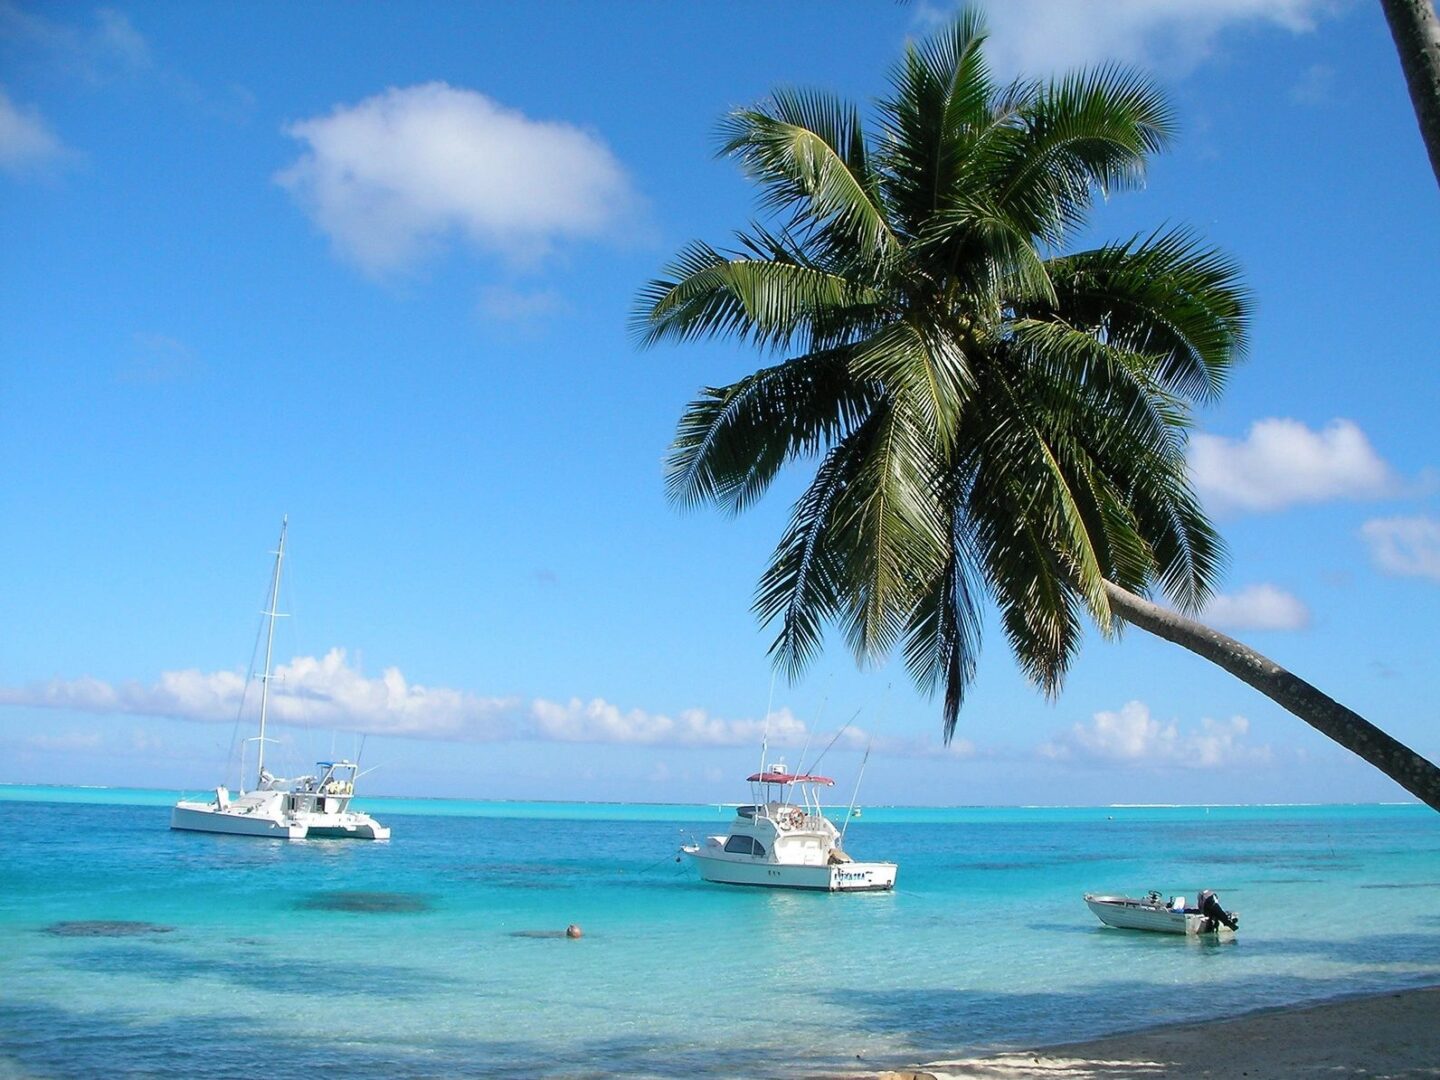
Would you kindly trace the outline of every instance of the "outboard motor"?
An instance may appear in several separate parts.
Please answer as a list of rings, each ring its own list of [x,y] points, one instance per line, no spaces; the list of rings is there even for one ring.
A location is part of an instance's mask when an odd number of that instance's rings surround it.
[[[1211,890],[1204,890],[1199,894],[1198,905],[1200,913],[1217,924],[1226,926],[1232,931],[1238,929],[1238,915],[1226,912],[1220,905],[1216,896]]]

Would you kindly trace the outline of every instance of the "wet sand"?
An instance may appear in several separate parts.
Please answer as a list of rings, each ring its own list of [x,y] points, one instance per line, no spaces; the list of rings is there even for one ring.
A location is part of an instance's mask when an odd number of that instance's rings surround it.
[[[1051,1080],[1073,1080],[1162,1077],[1286,1080],[1365,1077],[1411,1080],[1440,1077],[1440,986],[1306,1006],[1262,1011],[1235,1018],[1188,1025],[1163,1027],[1073,1044],[946,1061],[880,1074],[885,1080],[1014,1080],[1033,1077]]]

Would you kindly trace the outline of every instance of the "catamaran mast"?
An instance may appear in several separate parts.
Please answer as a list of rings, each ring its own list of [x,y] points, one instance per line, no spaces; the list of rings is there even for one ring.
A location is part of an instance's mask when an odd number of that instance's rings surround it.
[[[273,574],[271,594],[267,612],[268,624],[264,672],[261,677],[262,685],[258,747],[258,786],[262,785],[265,779],[264,756],[265,737],[268,708],[268,688],[271,677],[271,669],[275,620],[281,614],[277,611],[278,595],[288,521],[288,514],[282,518],[282,526]]]

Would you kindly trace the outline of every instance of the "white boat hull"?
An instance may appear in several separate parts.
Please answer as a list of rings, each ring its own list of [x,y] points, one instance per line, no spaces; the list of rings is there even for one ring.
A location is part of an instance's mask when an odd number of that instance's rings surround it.
[[[266,811],[263,807],[247,811],[243,806],[218,807],[215,803],[182,802],[176,804],[172,811],[171,828],[178,830],[296,840],[311,838],[346,838],[376,840],[388,840],[391,829],[381,825],[368,815],[357,813],[284,815]]]
[[[1234,934],[1229,928],[1199,913],[1174,911],[1163,906],[1123,897],[1105,897],[1086,894],[1084,898],[1091,911],[1105,924],[1112,927],[1184,935],[1211,933]]]
[[[701,879],[713,883],[826,891],[881,891],[894,889],[897,871],[897,864],[849,862],[827,865],[804,865],[784,864],[752,859],[715,857],[696,847],[686,847],[684,851],[696,865]]]
[[[303,826],[289,824],[278,818],[263,814],[248,814],[238,811],[221,810],[209,803],[179,802],[172,810],[171,829],[251,836],[266,836],[284,839],[303,839],[306,832]]]

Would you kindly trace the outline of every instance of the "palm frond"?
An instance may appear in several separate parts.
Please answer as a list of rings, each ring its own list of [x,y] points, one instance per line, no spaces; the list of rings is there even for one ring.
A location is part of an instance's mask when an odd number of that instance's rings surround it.
[[[841,494],[834,511],[835,549],[845,554],[843,630],[855,656],[861,662],[882,658],[902,635],[920,583],[931,579],[946,559],[949,546],[945,514],[934,496],[940,468],[931,434],[909,409],[878,405],[863,432],[866,438],[853,444],[857,460],[854,483]]]
[[[964,405],[974,389],[974,377],[967,357],[957,341],[943,333],[927,333],[911,322],[892,322],[867,340],[857,343],[850,353],[851,370],[855,380],[881,386],[886,395],[919,419],[942,453],[953,443]]]
[[[995,194],[995,204],[1053,247],[1061,243],[1066,233],[1083,222],[1096,190],[1105,193],[1142,183],[1148,157],[1162,149],[1173,133],[1174,119],[1159,88],[1139,74],[1114,66],[1080,72],[1046,86],[1026,105],[1022,124],[1000,148],[1007,165]]]
[[[1063,572],[1066,586],[1082,597],[1101,629],[1108,629],[1109,609],[1104,592],[1104,571],[1109,562],[1105,550],[1106,538],[1098,523],[1093,505],[1087,504],[1085,464],[1063,453],[1067,444],[1059,438],[1056,424],[1043,422],[1045,417],[1032,400],[1021,395],[1017,382],[998,371],[985,385],[986,402],[996,421],[993,428],[981,436],[988,465],[988,482],[997,484],[999,489],[1022,493],[1023,502],[1014,508],[1035,523],[1035,533],[1053,546],[1055,566]]]
[[[766,106],[733,112],[722,124],[722,154],[738,158],[747,174],[766,190],[761,204],[773,209],[793,211],[809,230],[839,234],[828,239],[832,248],[843,242],[853,245],[866,260],[882,256],[897,243],[869,169],[858,111],[852,106],[822,93],[787,90],[777,91]]]
[[[711,501],[737,513],[752,504],[765,490],[783,464],[791,458],[816,453],[862,422],[870,406],[871,390],[852,379],[845,350],[810,353],[761,370],[723,388],[706,388],[687,408],[680,421],[666,463],[666,485],[669,498],[685,506]]]
[[[669,277],[656,279],[640,291],[631,319],[631,333],[643,348],[665,340],[689,341],[710,337],[730,337],[778,352],[798,344],[807,350],[835,343],[851,334],[853,325],[883,299],[872,289],[798,260],[771,236],[762,232],[758,238],[740,235],[741,244],[762,257],[736,257],[699,244],[690,246],[669,269]]]
[[[969,8],[946,28],[924,41],[912,43],[890,77],[891,95],[879,104],[884,134],[880,155],[885,165],[887,197],[906,236],[916,234],[962,182],[967,162],[972,158],[974,140],[994,122],[996,90],[982,52],[986,33],[979,11]]]
[[[857,459],[853,445],[864,438],[857,431],[831,449],[821,463],[812,482],[793,507],[790,523],[759,583],[753,609],[763,626],[779,618],[781,626],[769,653],[791,678],[797,677],[821,647],[824,623],[837,616],[842,607],[840,578],[844,553],[835,549],[832,537],[832,518],[836,502],[851,483]]]
[[[1058,303],[1050,277],[1049,265],[1037,249],[1033,237],[1013,221],[982,200],[963,195],[948,202],[934,214],[912,244],[918,262],[944,267],[955,291],[960,293],[973,308],[975,296],[1003,298],[1003,307],[1026,303],[1053,305]]]
[[[1214,400],[1223,388],[1230,367],[1245,355],[1250,299],[1235,262],[1214,249],[1199,243],[1187,229],[1172,230],[1050,260],[1049,268],[1056,288],[1056,309],[1103,332],[1107,339],[1156,357],[1156,378],[1175,392],[1203,401]]]
[[[938,574],[919,591],[906,630],[904,651],[908,669],[923,692],[933,694],[937,688],[943,688],[943,732],[947,743],[953,735],[968,687],[975,675],[981,643],[983,624],[978,604],[980,588],[969,551],[970,531],[962,520],[953,525],[951,553]]]

